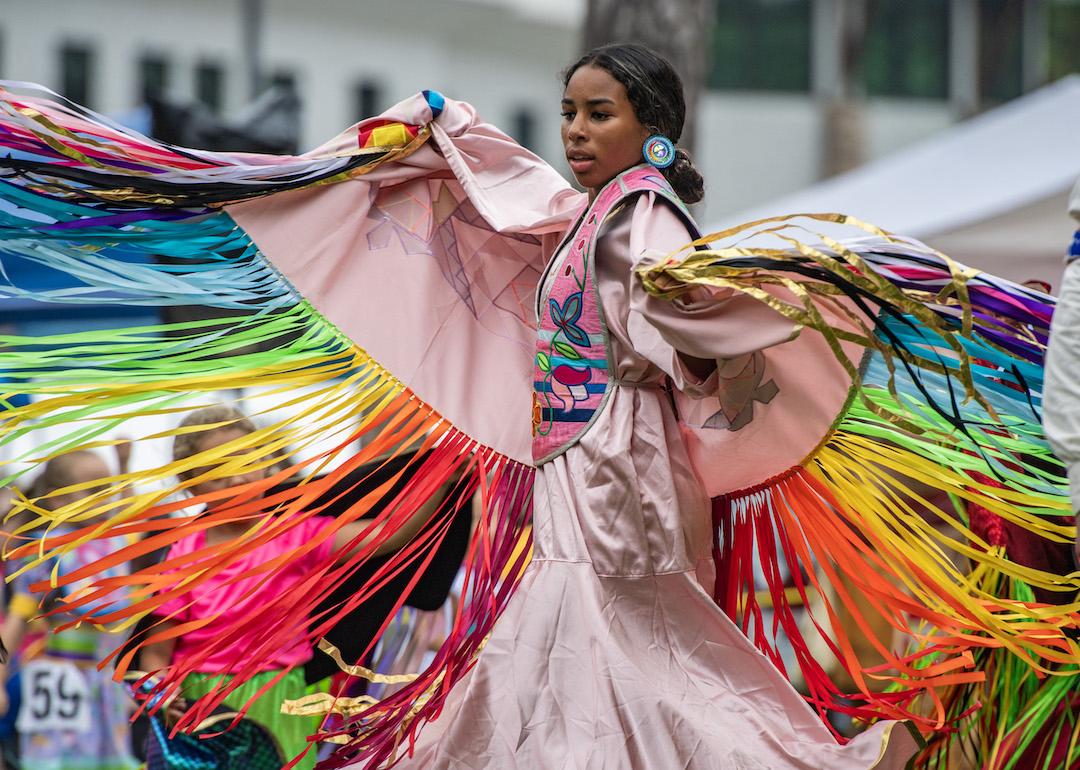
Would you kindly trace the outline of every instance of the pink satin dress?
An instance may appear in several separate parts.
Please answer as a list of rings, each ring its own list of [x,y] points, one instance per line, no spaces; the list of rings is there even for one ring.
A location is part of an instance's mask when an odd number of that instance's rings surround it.
[[[706,381],[694,376],[677,353],[724,362],[791,338],[796,329],[774,312],[749,298],[713,296],[680,303],[647,297],[633,273],[635,264],[672,252],[691,238],[668,204],[646,193],[612,216],[600,234],[595,258],[602,302],[610,332],[615,387],[603,412],[578,444],[537,470],[534,505],[534,555],[520,586],[471,671],[453,690],[441,716],[421,730],[413,754],[397,768],[531,770],[673,770],[677,768],[746,770],[903,768],[918,747],[904,725],[880,722],[842,747],[781,673],[761,654],[712,600],[713,569],[710,502],[690,464],[669,394],[660,387],[665,378],[689,395],[711,395],[717,387],[716,371]]]

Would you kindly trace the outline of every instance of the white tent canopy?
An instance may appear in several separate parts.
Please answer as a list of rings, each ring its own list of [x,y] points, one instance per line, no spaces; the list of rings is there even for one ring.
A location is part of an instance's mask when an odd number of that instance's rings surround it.
[[[1018,281],[1039,277],[1058,286],[1063,265],[1062,257],[1077,224],[1066,215],[1068,192],[1080,174],[1080,76],[1073,75],[998,108],[961,123],[925,141],[802,190],[709,224],[705,232],[714,232],[744,221],[797,212],[843,212],[893,232],[917,237],[962,262]]]

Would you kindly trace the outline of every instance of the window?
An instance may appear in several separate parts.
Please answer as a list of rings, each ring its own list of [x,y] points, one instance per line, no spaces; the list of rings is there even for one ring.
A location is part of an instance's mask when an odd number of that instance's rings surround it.
[[[293,72],[285,70],[279,70],[274,72],[269,76],[268,81],[269,86],[283,89],[295,93],[297,90],[296,76]]]
[[[1047,7],[1048,47],[1048,72],[1050,80],[1055,80],[1068,74],[1080,72],[1080,4],[1077,0],[1051,0]]]
[[[382,90],[376,82],[369,80],[365,80],[358,83],[354,88],[353,93],[354,113],[356,120],[363,120],[379,114],[383,109],[383,101]]]
[[[709,79],[710,87],[720,89],[789,91],[804,92],[810,89],[811,0],[716,0],[716,20],[713,32],[711,69]]]
[[[949,3],[941,0],[869,0],[867,7],[867,22],[865,43],[863,51],[863,81],[868,95],[944,99],[949,95]]]
[[[140,58],[138,65],[139,81],[139,94],[142,102],[146,103],[154,99],[163,99],[168,88],[169,66],[164,56],[156,54],[146,54]]]
[[[510,127],[511,136],[521,145],[527,149],[536,150],[536,131],[537,123],[535,114],[530,108],[522,107],[514,111],[511,118]]]
[[[213,112],[220,112],[224,102],[224,71],[221,65],[209,62],[202,62],[196,65],[195,74],[195,91],[197,100]]]
[[[979,82],[981,99],[988,103],[1001,102],[1021,95],[1023,88],[1022,42],[1023,34],[1023,10],[1024,0],[979,0]]]
[[[89,46],[75,43],[67,43],[60,48],[60,90],[63,96],[81,105],[92,107],[93,103],[94,56]]]

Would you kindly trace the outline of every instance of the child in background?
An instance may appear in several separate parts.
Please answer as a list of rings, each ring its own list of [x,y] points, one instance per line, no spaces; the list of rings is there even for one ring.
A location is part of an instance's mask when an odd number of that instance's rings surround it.
[[[129,725],[132,703],[120,685],[112,681],[112,666],[99,670],[96,664],[119,643],[117,637],[88,622],[57,633],[48,633],[19,660],[22,681],[21,706],[17,721],[21,765],[28,770],[133,770],[137,765],[131,751]],[[101,559],[127,542],[120,538],[87,542],[57,561],[46,561],[17,576],[11,585],[11,599],[1,634],[13,657],[25,640],[32,618],[52,608],[59,596],[34,594],[30,585],[48,580],[55,565],[62,575]],[[104,459],[91,451],[78,451],[50,459],[25,496],[50,511],[100,491],[100,486],[53,494],[66,488],[94,482],[112,475]],[[122,473],[130,452],[130,444],[117,447]],[[0,687],[0,713],[6,713],[9,705],[6,692]],[[11,663],[0,664],[0,685],[7,681]],[[47,620],[55,625],[71,619],[61,615]],[[125,565],[112,569],[112,575],[126,573]],[[19,565],[8,564],[9,573]]]
[[[333,536],[268,580],[264,574],[229,583],[231,579],[311,540],[324,528],[335,523],[332,517],[314,517],[247,553],[218,574],[184,594],[163,604],[155,614],[171,617],[154,628],[159,632],[180,623],[213,616],[216,607],[229,606],[233,613],[264,604],[308,574],[314,564],[324,564],[336,551],[338,559],[346,559],[353,553],[343,549],[372,523],[360,520],[343,526]],[[247,717],[263,725],[274,737],[288,760],[310,748],[306,738],[319,727],[311,718],[280,714],[283,700],[303,697],[307,692],[302,666],[312,656],[312,648],[301,638],[295,644],[282,648],[268,666],[231,693],[224,704],[238,709],[284,669],[285,676],[247,708]],[[173,460],[181,460],[240,439],[256,430],[255,425],[241,413],[224,405],[195,411],[185,418],[180,426],[220,425],[210,429],[179,434],[174,440]],[[175,661],[196,654],[221,631],[219,623],[213,622],[180,637],[147,645],[141,652],[141,667],[148,672],[162,671]],[[232,655],[225,653],[207,657],[200,670],[185,677],[181,690],[185,697],[197,698],[230,681],[234,673],[230,669]],[[252,525],[251,520],[224,523],[174,542],[166,559],[171,559],[242,536]],[[437,510],[444,496],[436,495],[419,509],[375,551],[376,556],[391,552],[405,545]],[[194,496],[262,480],[272,471],[261,468],[235,476],[199,482],[189,489]],[[312,769],[317,756],[310,750],[294,767]],[[358,550],[382,535],[378,526],[353,548]],[[230,499],[215,501],[214,507],[229,505]],[[238,646],[246,645],[249,640],[240,640]],[[198,474],[191,470],[187,479]]]
[[[6,683],[0,684],[0,703],[6,703],[6,712],[0,718],[0,770],[8,770],[17,767],[18,748],[15,727],[15,718],[19,703],[19,679],[15,670],[12,676],[8,677]],[[13,494],[10,487],[0,487],[0,522],[5,520],[13,502]],[[0,617],[0,631],[2,631],[3,619],[7,617],[10,600],[10,589],[5,580],[1,587],[3,599],[3,613]],[[9,662],[16,651],[5,650],[3,662]],[[0,532],[0,540],[5,539],[12,528],[5,526]],[[5,578],[8,565],[2,565]]]

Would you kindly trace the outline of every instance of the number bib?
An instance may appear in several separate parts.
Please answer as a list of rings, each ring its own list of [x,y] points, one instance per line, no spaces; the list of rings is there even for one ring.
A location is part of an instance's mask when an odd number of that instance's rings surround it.
[[[78,733],[88,732],[91,728],[89,708],[90,692],[84,673],[71,662],[53,659],[35,659],[22,666],[21,675],[22,702],[16,722],[16,729],[21,732],[71,731]]]

